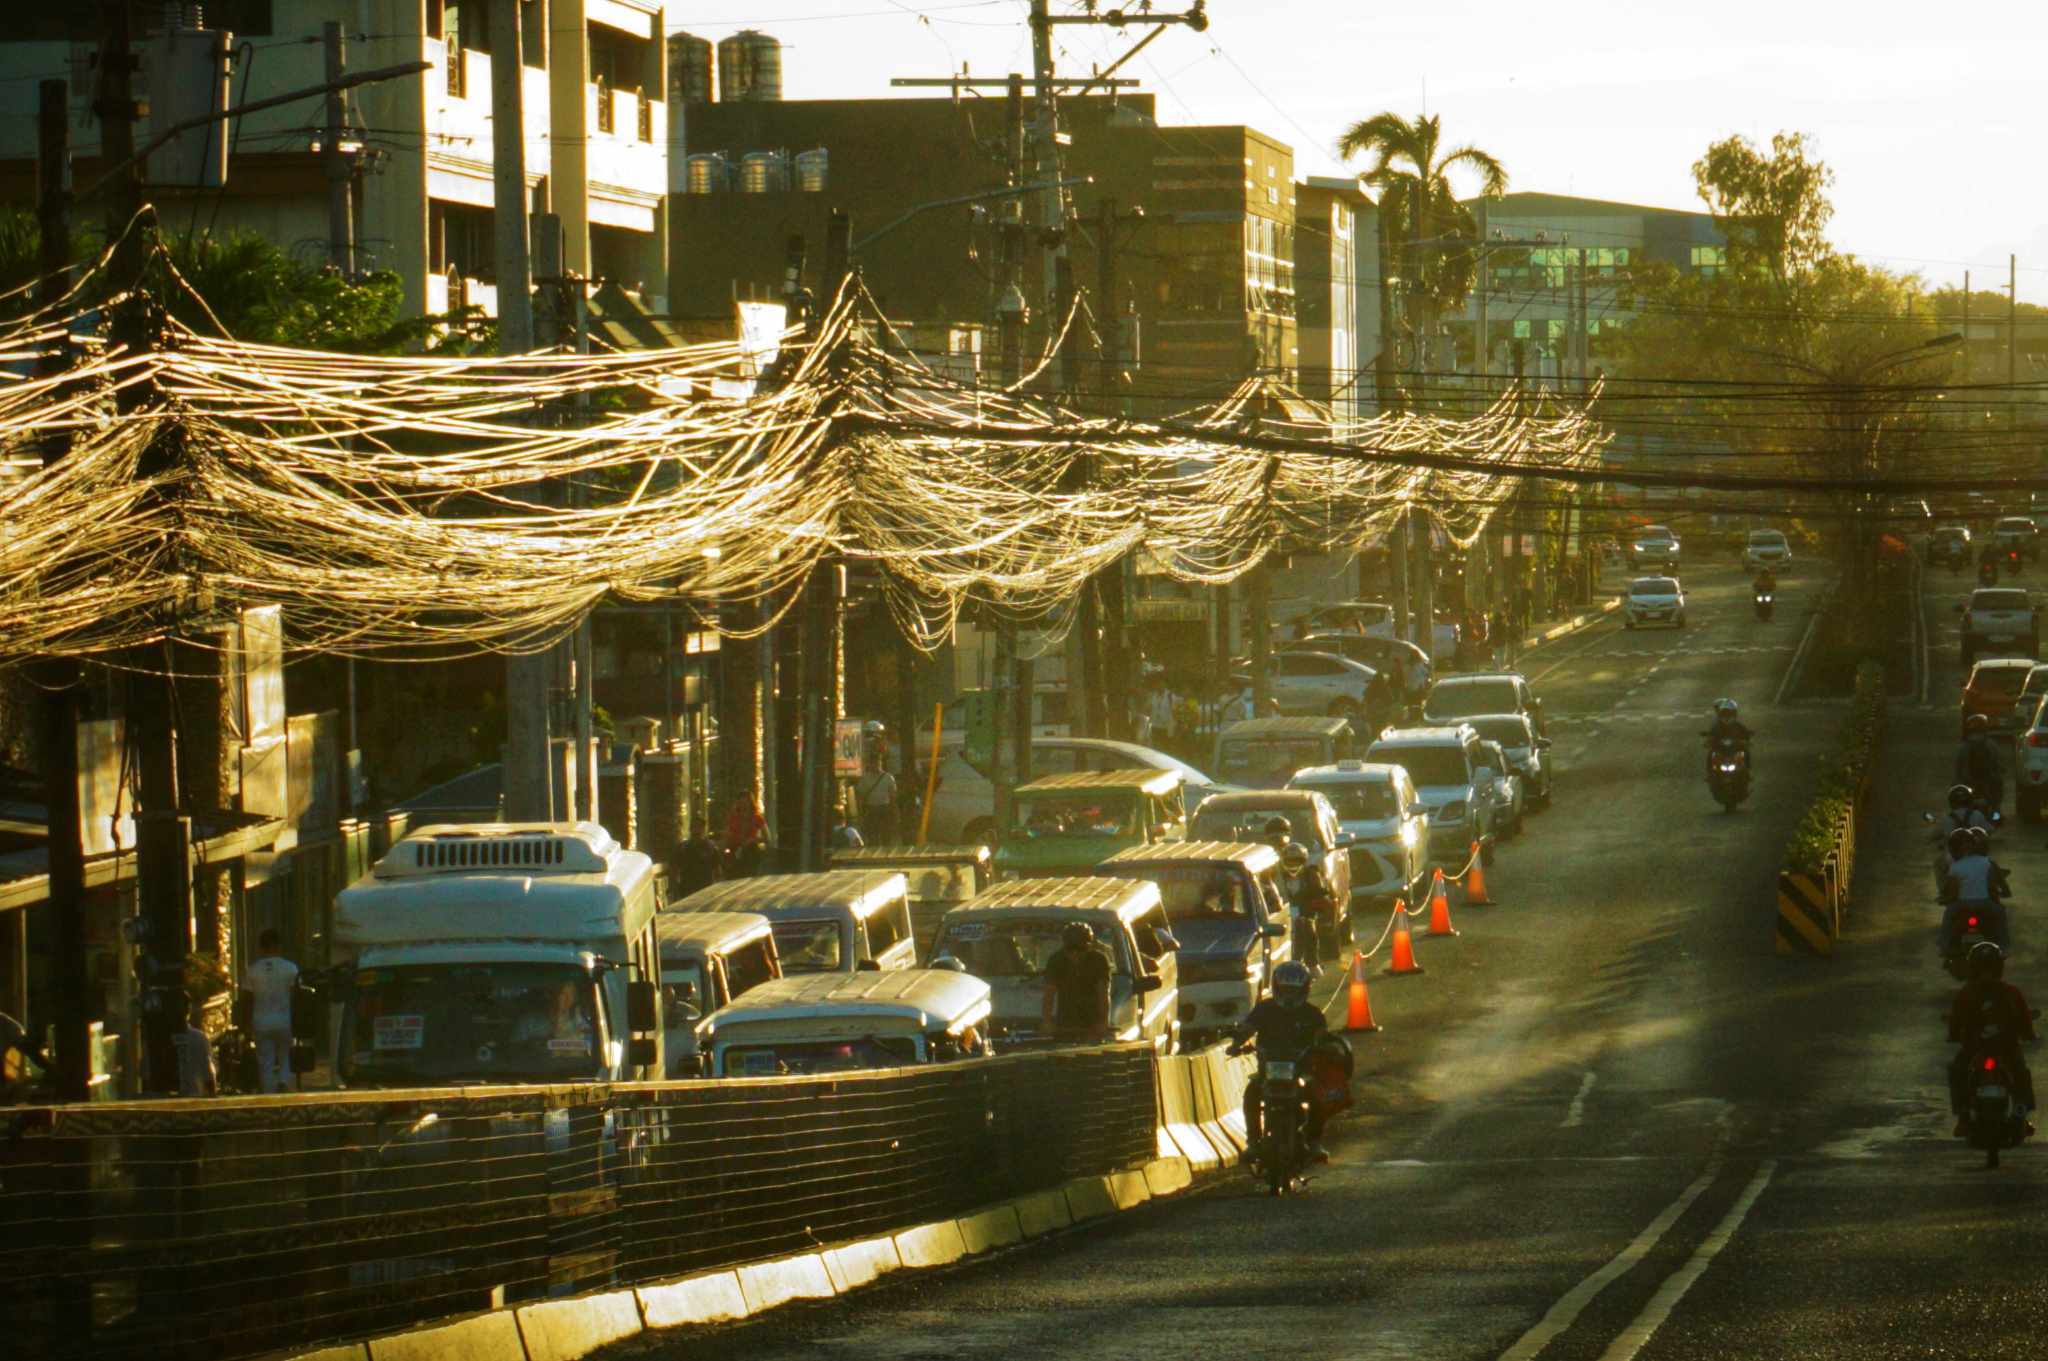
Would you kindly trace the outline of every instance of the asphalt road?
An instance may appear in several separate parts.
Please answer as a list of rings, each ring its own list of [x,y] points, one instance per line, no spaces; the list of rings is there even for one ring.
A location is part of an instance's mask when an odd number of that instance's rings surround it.
[[[1955,738],[1957,673],[1947,577],[1929,584],[1938,649],[1929,707],[1898,707],[1854,910],[1834,961],[1778,959],[1772,951],[1772,887],[1782,841],[1843,706],[1771,704],[1818,585],[1805,571],[1785,581],[1776,623],[1758,624],[1733,568],[1693,570],[1691,628],[1629,633],[1611,619],[1523,659],[1552,719],[1560,774],[1556,805],[1501,851],[1489,883],[1500,907],[1454,909],[1457,940],[1417,939],[1425,975],[1372,984],[1380,1034],[1359,1039],[1358,1110],[1331,1130],[1332,1163],[1300,1197],[1272,1201],[1235,1176],[1196,1194],[948,1272],[914,1275],[843,1301],[784,1310],[758,1323],[634,1344],[628,1350],[672,1359],[1257,1356],[1383,1358],[2033,1357],[2043,1351],[2048,1153],[2020,1149],[1994,1174],[1947,1132],[1940,1012],[1951,984],[1933,965],[1931,887],[1920,810],[1938,806]],[[1755,797],[1731,816],[1707,798],[1697,733],[1718,696],[1734,696],[1758,732]],[[2002,835],[2022,902],[2048,871],[2038,828]],[[2031,958],[2023,923],[2012,977],[2026,986]]]

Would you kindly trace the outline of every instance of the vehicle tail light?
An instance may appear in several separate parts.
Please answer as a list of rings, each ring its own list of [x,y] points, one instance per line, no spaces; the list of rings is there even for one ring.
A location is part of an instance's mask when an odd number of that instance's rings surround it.
[[[1982,1066],[1984,1071],[1989,1072],[1997,1071],[1998,1063],[1997,1058],[1988,1056],[1983,1061]]]
[[[2031,747],[2038,748],[2048,747],[2048,731],[2036,729],[2027,733],[2026,744]]]
[[[1966,929],[1969,931],[1976,931],[1979,927],[1979,918],[1975,916],[1970,916],[1966,922]]]

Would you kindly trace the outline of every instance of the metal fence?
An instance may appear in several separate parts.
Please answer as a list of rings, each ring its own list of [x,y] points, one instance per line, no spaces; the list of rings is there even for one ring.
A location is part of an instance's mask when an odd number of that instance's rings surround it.
[[[11,1357],[229,1358],[362,1336],[480,1308],[727,1267],[960,1214],[978,1205],[1087,1174],[1138,1166],[1155,1155],[1158,1112],[1151,1051],[1133,1046],[1060,1052],[840,1077],[568,1087],[506,1087],[74,1106],[0,1111],[0,1318]]]

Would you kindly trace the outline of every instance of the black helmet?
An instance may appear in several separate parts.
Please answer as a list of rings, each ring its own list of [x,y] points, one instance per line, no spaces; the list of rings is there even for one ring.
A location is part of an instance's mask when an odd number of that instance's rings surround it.
[[[1306,1002],[1311,982],[1311,976],[1306,966],[1300,962],[1291,960],[1277,967],[1273,976],[1273,994],[1275,999],[1283,1003],[1298,1004]]]
[[[1091,927],[1085,922],[1074,921],[1066,924],[1062,930],[1062,940],[1064,945],[1071,948],[1082,948],[1092,945],[1094,941],[1094,934]]]
[[[1966,956],[1966,966],[1971,978],[1978,980],[1994,980],[2002,977],[2004,958],[2000,948],[1994,941],[1982,940],[1971,946]]]
[[[1310,858],[1307,849],[1298,843],[1289,842],[1280,852],[1280,862],[1288,874],[1300,875],[1308,866]]]
[[[1969,785],[1957,783],[1949,788],[1947,795],[1948,804],[1951,810],[1958,811],[1975,803],[1975,794]]]
[[[931,959],[928,966],[932,970],[941,970],[965,974],[967,970],[962,962],[950,954],[941,954]]]
[[[1976,734],[1988,731],[1989,723],[1987,716],[1981,713],[1973,713],[1966,716],[1964,723],[1965,734]]]
[[[1956,828],[1949,833],[1946,841],[1948,854],[1953,859],[1959,859],[1974,853],[1975,848],[1970,834],[1972,830],[1982,829]]]
[[[1284,844],[1291,839],[1291,825],[1288,819],[1283,816],[1274,816],[1265,823],[1263,831],[1265,837],[1276,845]]]

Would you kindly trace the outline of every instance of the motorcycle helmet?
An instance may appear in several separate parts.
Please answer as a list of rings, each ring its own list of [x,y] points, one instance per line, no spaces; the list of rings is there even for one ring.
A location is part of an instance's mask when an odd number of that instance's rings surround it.
[[[1285,1004],[1296,1005],[1306,1003],[1311,981],[1311,976],[1306,966],[1300,962],[1291,960],[1277,967],[1273,976],[1273,995],[1276,1000]]]
[[[1084,948],[1092,945],[1094,941],[1094,934],[1091,927],[1086,922],[1068,922],[1062,929],[1062,944],[1070,948]]]
[[[1946,842],[1947,850],[1951,859],[1959,859],[1974,853],[1975,846],[1970,832],[1981,829],[1958,828],[1949,833]]]
[[[1989,724],[1986,714],[1974,713],[1967,716],[1964,721],[1964,728],[1966,735],[1973,735],[1988,732]]]
[[[1989,849],[1989,835],[1986,829],[1980,826],[1972,826],[1961,830],[1968,836],[1972,853],[1988,855]]]
[[[1309,857],[1307,850],[1298,843],[1289,842],[1280,852],[1280,863],[1287,873],[1294,875],[1300,874],[1308,867]]]
[[[1975,798],[1973,790],[1966,784],[1957,784],[1950,787],[1947,794],[1948,807],[1953,811],[1959,811],[1968,807],[1973,803]]]
[[[1994,941],[1982,940],[1971,946],[1966,955],[1966,968],[1972,980],[1987,981],[2002,978],[2004,958],[1999,946]]]
[[[1733,699],[1724,697],[1714,702],[1713,711],[1718,720],[1731,721],[1737,717],[1740,708]]]
[[[931,960],[928,967],[934,970],[941,970],[963,974],[967,972],[964,964],[955,957],[949,954],[941,954]]]
[[[1286,817],[1276,816],[1267,821],[1264,826],[1264,835],[1268,843],[1278,849],[1288,844],[1291,839],[1291,825]]]

